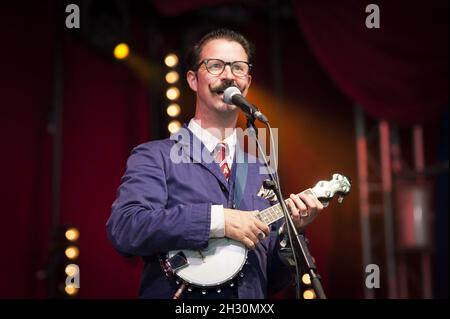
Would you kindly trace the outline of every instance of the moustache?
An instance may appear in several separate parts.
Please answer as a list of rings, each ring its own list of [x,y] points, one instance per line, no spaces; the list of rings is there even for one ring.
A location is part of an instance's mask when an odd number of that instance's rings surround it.
[[[242,91],[234,82],[235,81],[223,81],[221,84],[214,88],[210,87],[210,91],[213,93],[222,93],[229,87],[233,86],[237,87]]]

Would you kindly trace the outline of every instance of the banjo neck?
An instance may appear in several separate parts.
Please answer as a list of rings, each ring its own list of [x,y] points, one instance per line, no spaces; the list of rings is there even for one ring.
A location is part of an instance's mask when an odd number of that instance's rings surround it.
[[[338,202],[341,203],[343,199],[344,195],[348,194],[351,188],[351,183],[349,179],[343,175],[339,174],[333,174],[332,180],[326,181],[319,181],[314,187],[306,189],[299,194],[308,194],[312,195],[316,198],[326,207],[335,194],[339,195]],[[257,213],[256,217],[263,222],[268,225],[273,223],[284,217],[284,214],[281,206],[279,203],[272,206]],[[288,200],[285,200],[286,205]]]
[[[284,214],[281,206],[280,203],[278,203],[268,208],[258,212],[255,216],[261,221],[268,225],[269,225],[275,222],[284,217]],[[310,188],[300,193],[303,194],[310,194],[314,196],[316,196],[311,188]],[[286,205],[288,201],[289,200],[285,200]]]

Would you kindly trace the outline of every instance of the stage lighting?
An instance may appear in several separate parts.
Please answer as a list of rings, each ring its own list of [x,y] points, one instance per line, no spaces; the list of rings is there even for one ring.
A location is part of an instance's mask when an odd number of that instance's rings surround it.
[[[181,111],[181,109],[179,105],[175,103],[171,103],[167,108],[167,114],[171,117],[175,117],[179,115]]]
[[[77,241],[80,235],[79,230],[73,227],[71,227],[66,230],[65,235],[66,239],[72,242]]]
[[[179,75],[178,72],[174,71],[171,71],[166,74],[165,79],[167,83],[172,84],[176,83],[179,79]]]
[[[306,273],[302,276],[302,282],[306,285],[311,285],[310,275]]]
[[[308,289],[304,291],[303,296],[304,299],[315,299],[316,297],[315,293],[313,289]]]
[[[166,92],[166,97],[170,100],[174,101],[175,100],[180,96],[180,92],[178,88],[174,87],[170,87]]]
[[[64,291],[65,289],[66,294],[70,296],[76,295],[78,292],[78,288],[77,288],[73,285],[66,285]]]
[[[181,127],[181,123],[177,120],[172,120],[168,125],[168,129],[171,134],[172,134],[178,131]]]
[[[166,65],[166,66],[171,67],[175,67],[178,63],[178,56],[172,53],[170,54],[169,54],[165,57],[164,61]]]
[[[76,259],[79,255],[79,251],[78,247],[74,246],[70,246],[65,249],[65,254],[67,258],[72,259]]]
[[[127,58],[129,54],[129,48],[127,44],[125,43],[121,43],[117,45],[116,46],[114,49],[114,55],[116,59],[121,60]]]
[[[79,271],[79,269],[78,265],[74,264],[70,264],[65,267],[65,271],[66,275],[72,277],[76,275]]]

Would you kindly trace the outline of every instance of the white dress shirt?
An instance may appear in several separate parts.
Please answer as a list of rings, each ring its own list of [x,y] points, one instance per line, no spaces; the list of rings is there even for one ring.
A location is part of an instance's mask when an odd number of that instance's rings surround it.
[[[212,154],[217,147],[220,141],[217,137],[212,134],[206,129],[202,128],[200,124],[195,119],[191,119],[188,125],[188,127],[199,140],[204,144],[208,151]],[[211,205],[211,212],[210,238],[217,238],[224,237],[225,233],[224,216],[224,210],[223,205]],[[236,139],[236,131],[237,130],[233,129],[233,133],[222,141],[226,143],[226,147],[225,158],[230,169],[232,168],[234,153],[235,153],[237,137]]]

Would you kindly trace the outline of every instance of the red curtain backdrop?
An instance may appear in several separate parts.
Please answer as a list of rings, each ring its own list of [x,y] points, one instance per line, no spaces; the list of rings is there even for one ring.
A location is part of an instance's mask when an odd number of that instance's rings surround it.
[[[370,13],[366,13],[366,6],[371,3],[358,0],[335,1],[327,0],[316,1],[292,0],[299,26],[316,58],[335,83],[353,102],[358,104],[371,116],[407,125],[425,123],[437,120],[448,103],[449,90],[448,55],[449,2],[445,0],[438,0],[426,2],[401,0],[397,1],[380,0],[375,2],[379,7],[381,24],[379,29],[368,29],[365,24],[366,18]],[[240,3],[250,5],[268,5],[265,1],[257,3],[228,0],[207,1],[203,0],[180,1],[151,0],[161,14],[173,16],[207,5],[211,6],[223,3]]]
[[[50,173],[49,168],[49,139],[46,131],[47,111],[50,106],[52,94],[52,69],[53,29],[53,20],[42,20],[40,26],[46,33],[29,26],[37,13],[30,9],[18,10],[19,8],[6,5],[2,10],[0,25],[3,44],[0,53],[1,68],[0,75],[0,129],[2,181],[0,185],[0,197],[1,201],[0,246],[2,253],[0,260],[0,271],[2,278],[0,285],[0,298],[20,298],[33,296],[37,278],[37,272],[41,267],[47,252],[49,212],[48,202]],[[45,5],[41,11],[53,12],[51,5]]]
[[[107,57],[100,56],[69,37],[65,50],[65,88],[63,105],[64,109],[63,124],[64,122],[61,202],[62,224],[72,224],[80,228],[80,264],[81,281],[80,298],[133,298],[137,296],[139,279],[142,266],[137,259],[124,259],[113,249],[106,236],[105,223],[110,214],[112,203],[132,147],[149,139],[148,128],[149,118],[147,92],[136,77],[124,66]]]
[[[304,1],[292,1],[295,7],[299,25],[316,57],[325,70],[344,93],[373,117],[386,119],[401,124],[417,124],[436,120],[442,113],[442,109],[448,106],[449,83],[448,56],[449,1],[439,0],[426,2],[412,1],[389,1],[385,0],[375,1],[380,10],[380,29],[368,29],[365,23],[366,17],[370,14],[365,12],[366,6],[371,3],[357,0],[337,1]]]
[[[160,14],[164,16],[176,16],[202,7],[209,6],[216,6],[221,4],[225,4],[236,3],[241,4],[246,3],[252,6],[264,4],[267,0],[252,1],[232,0],[191,0],[193,1],[177,0],[166,1],[164,0],[150,0],[154,5]]]
[[[128,69],[108,56],[88,48],[67,31],[64,38],[63,144],[62,150],[61,223],[75,225],[81,232],[79,243],[80,255],[78,262],[80,269],[80,298],[136,298],[142,265],[135,259],[127,260],[120,256],[107,241],[105,226],[126,161],[132,147],[149,139],[149,120],[147,90]],[[3,181],[0,185],[1,203],[0,248],[3,253],[0,259],[0,272],[2,276],[0,287],[0,298],[47,298],[45,270],[48,264],[51,202],[52,154],[52,136],[49,130],[49,112],[52,106],[55,33],[55,3],[50,2],[25,8],[19,5],[9,5],[0,20],[0,28],[4,33],[3,41],[9,44],[9,50],[2,50],[2,69],[0,80],[2,106],[0,119],[2,155],[0,159]],[[37,28],[29,25],[38,16],[40,20]]]

